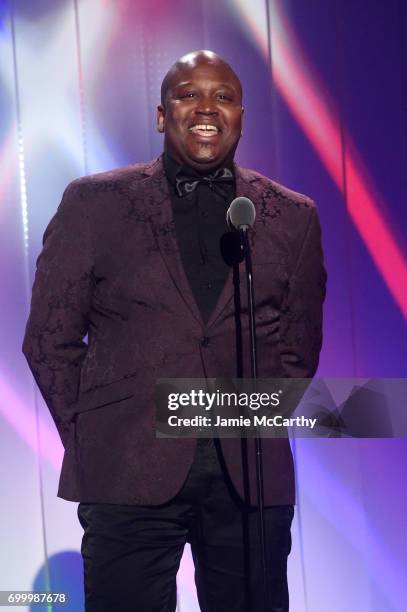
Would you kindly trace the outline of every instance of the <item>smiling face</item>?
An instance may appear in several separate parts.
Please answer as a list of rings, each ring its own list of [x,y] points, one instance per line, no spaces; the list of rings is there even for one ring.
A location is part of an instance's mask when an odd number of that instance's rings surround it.
[[[164,148],[178,163],[187,165],[198,171],[210,170],[231,162],[241,135],[243,108],[240,82],[232,70],[222,59],[210,52],[197,52],[180,59],[164,80],[162,105],[158,105],[157,128],[165,133]]]

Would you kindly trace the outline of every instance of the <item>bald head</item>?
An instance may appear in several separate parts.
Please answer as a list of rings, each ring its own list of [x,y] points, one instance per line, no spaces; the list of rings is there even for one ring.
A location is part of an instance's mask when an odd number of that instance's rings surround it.
[[[161,89],[161,104],[165,107],[167,99],[167,94],[173,83],[178,81],[180,76],[184,73],[199,67],[206,66],[222,67],[229,79],[234,82],[240,94],[240,101],[242,98],[242,86],[239,78],[229,64],[218,55],[210,50],[199,50],[188,53],[177,60],[171,67],[166,74],[162,82]]]

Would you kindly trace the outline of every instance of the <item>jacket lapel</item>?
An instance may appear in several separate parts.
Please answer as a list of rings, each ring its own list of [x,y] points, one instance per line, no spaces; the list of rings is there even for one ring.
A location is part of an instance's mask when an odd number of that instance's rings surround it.
[[[210,328],[233,298],[233,274],[231,269],[219,298],[206,326],[203,321],[198,307],[191,290],[190,285],[184,270],[177,242],[170,195],[161,157],[144,169],[148,177],[142,182],[139,196],[143,203],[143,207],[147,211],[152,229],[156,242],[167,268],[169,274],[186,305],[198,323],[203,327]],[[256,183],[258,181],[234,163],[234,169],[236,181],[236,197],[245,196],[252,200],[255,205],[259,195]]]
[[[236,197],[240,197],[243,196],[249,198],[256,206],[256,200],[258,197],[258,190],[256,186],[257,179],[255,177],[252,181],[243,169],[241,169],[235,162],[234,166],[234,170],[236,182]],[[234,291],[233,282],[233,270],[230,269],[229,274],[217,303],[211,315],[207,325],[208,328],[215,323],[217,319],[233,298]],[[250,235],[252,237],[253,229]],[[241,270],[242,268],[243,264],[241,264]]]
[[[142,183],[140,196],[148,213],[152,229],[157,245],[170,275],[180,295],[196,320],[203,326],[203,321],[184,270],[177,242],[170,195],[161,156],[144,171],[149,175]]]

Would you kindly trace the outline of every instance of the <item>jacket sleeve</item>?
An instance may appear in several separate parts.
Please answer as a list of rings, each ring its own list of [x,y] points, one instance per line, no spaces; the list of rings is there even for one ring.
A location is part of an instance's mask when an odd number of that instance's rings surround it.
[[[295,378],[312,378],[317,370],[322,342],[322,308],[325,296],[327,275],[324,266],[321,239],[321,230],[316,207],[312,202],[304,238],[299,251],[299,255],[290,278],[282,309],[282,316],[280,332],[280,353],[284,377]]]
[[[68,186],[56,213],[47,227],[43,239],[43,248],[37,260],[37,265],[33,287],[30,312],[26,327],[22,349],[37,384],[54,420],[64,446],[66,445],[70,424],[73,414],[73,406],[77,400],[81,365],[86,354],[87,346],[83,339],[88,329],[87,314],[90,308],[92,288],[92,255],[89,216],[85,201],[81,197],[81,184],[75,181]]]

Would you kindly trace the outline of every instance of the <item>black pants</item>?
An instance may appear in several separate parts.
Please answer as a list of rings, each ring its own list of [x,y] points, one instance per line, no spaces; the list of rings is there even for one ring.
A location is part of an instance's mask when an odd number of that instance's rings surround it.
[[[81,550],[84,562],[84,573],[86,612],[174,612],[176,608],[176,577],[185,543],[190,542],[195,568],[195,580],[201,612],[262,612],[262,583],[260,542],[258,532],[258,511],[243,504],[232,488],[225,471],[220,451],[217,443],[200,440],[189,475],[180,492],[171,501],[159,506],[141,506],[79,503],[78,516],[84,531]],[[267,546],[269,565],[270,605],[267,612],[288,612],[287,558],[291,548],[290,529],[294,511],[293,506],[274,506],[265,508]]]

